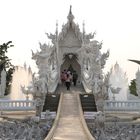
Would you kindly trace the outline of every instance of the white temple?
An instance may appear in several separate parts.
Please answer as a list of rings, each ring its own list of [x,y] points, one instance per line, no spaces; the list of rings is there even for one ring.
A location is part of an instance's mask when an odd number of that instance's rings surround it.
[[[47,87],[48,92],[54,92],[60,80],[60,72],[65,69],[69,69],[70,68],[74,70],[78,73],[78,83],[82,83],[86,92],[92,92],[94,88],[96,93],[97,92],[101,92],[101,90],[99,86],[103,85],[103,80],[104,78],[102,74],[102,69],[103,69],[109,54],[108,50],[105,54],[101,54],[100,50],[102,47],[102,42],[98,42],[98,41],[94,39],[95,33],[92,33],[86,34],[85,29],[85,25],[83,22],[83,29],[81,32],[78,24],[75,24],[73,15],[70,6],[70,10],[69,13],[67,17],[67,23],[62,26],[62,29],[60,33],[58,33],[58,26],[56,23],[56,30],[55,34],[51,34],[46,33],[48,37],[52,42],[53,45],[41,44],[40,42],[40,51],[35,52],[37,53],[32,52],[32,58],[35,60],[39,70],[39,80],[40,82],[44,81],[44,87],[41,87],[46,89]],[[92,82],[95,80],[96,78],[96,82]]]
[[[125,72],[124,73],[117,62],[111,70],[105,76],[102,71],[106,63],[106,61],[109,56],[109,50],[105,53],[101,54],[102,43],[94,39],[95,33],[91,33],[87,34],[85,31],[85,25],[83,22],[83,29],[81,32],[78,24],[75,24],[71,8],[67,17],[67,23],[63,25],[60,34],[58,31],[58,24],[56,24],[56,31],[54,34],[50,33],[51,34],[46,33],[47,37],[52,41],[52,45],[39,43],[41,49],[35,53],[32,50],[32,59],[34,59],[38,68],[38,74],[34,73],[32,74],[31,70],[26,68],[26,66],[17,68],[13,75],[14,79],[12,84],[13,90],[11,94],[11,100],[0,101],[0,112],[5,111],[21,111],[36,110],[36,117],[32,118],[31,119],[28,129],[26,129],[25,124],[20,126],[17,122],[18,126],[12,125],[6,126],[5,131],[1,131],[1,132],[5,139],[5,133],[10,132],[11,135],[8,134],[8,138],[31,139],[39,139],[42,137],[40,132],[44,132],[36,125],[45,123],[43,127],[49,129],[45,126],[51,127],[50,122],[47,124],[49,117],[46,113],[46,120],[41,121],[41,116],[45,103],[45,99],[47,99],[47,94],[53,97],[57,97],[54,94],[59,94],[56,89],[60,83],[60,75],[61,71],[71,69],[71,71],[75,70],[78,74],[78,81],[79,87],[75,90],[67,92],[59,88],[61,96],[56,114],[56,119],[53,123],[53,127],[45,140],[55,139],[63,137],[62,139],[66,139],[66,137],[75,136],[72,138],[96,140],[112,140],[110,139],[119,140],[140,140],[140,125],[134,128],[133,122],[136,125],[136,118],[139,123],[139,115],[135,116],[132,116],[132,120],[128,118],[129,112],[140,112],[140,100],[127,100],[128,90],[128,83]],[[90,100],[96,103],[91,107],[96,106],[97,110],[89,112],[82,110],[82,104],[80,101],[80,94],[84,94],[85,98],[91,94],[95,96]],[[6,73],[3,70],[1,77],[0,92],[2,96],[4,93]],[[138,70],[136,77],[137,92],[140,97],[140,71]],[[85,113],[92,113],[89,128],[88,130],[84,117]],[[27,94],[29,93],[33,95],[33,100],[24,99]],[[126,119],[124,125],[122,114],[126,112]],[[19,93],[19,89],[22,89],[24,97]],[[79,90],[83,85],[84,91],[80,92]],[[14,132],[13,134],[11,126],[14,126]],[[93,137],[89,132],[90,128],[93,135]],[[19,137],[13,135],[15,132]],[[17,99],[23,99],[18,102]],[[65,132],[59,131],[56,130],[63,130]],[[119,119],[120,112],[122,113]],[[126,122],[130,123],[130,127],[127,123]],[[53,95],[47,93],[54,93]],[[117,116],[114,115],[118,112]],[[34,120],[35,124],[32,124]],[[62,132],[65,135],[61,135]],[[17,127],[18,131],[16,132]],[[104,126],[108,126],[108,128]]]

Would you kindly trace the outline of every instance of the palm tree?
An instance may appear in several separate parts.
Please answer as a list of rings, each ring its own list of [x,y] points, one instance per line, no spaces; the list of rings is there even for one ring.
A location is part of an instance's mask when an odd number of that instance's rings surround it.
[[[136,90],[136,79],[132,79],[134,80],[131,80],[129,88],[131,94],[134,94],[132,95],[138,96]],[[139,60],[135,60],[129,59],[128,60],[138,64],[140,65],[140,61]]]
[[[140,61],[139,60],[135,60],[129,59],[128,60],[136,63],[140,65]]]

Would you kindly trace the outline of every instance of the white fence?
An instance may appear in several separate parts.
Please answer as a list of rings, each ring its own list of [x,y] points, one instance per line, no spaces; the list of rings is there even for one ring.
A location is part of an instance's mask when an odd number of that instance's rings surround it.
[[[114,101],[106,100],[104,106],[104,110],[107,111],[126,111],[131,112],[135,111],[136,112],[140,112],[140,100],[136,100],[122,101]]]
[[[0,111],[24,111],[35,110],[36,105],[35,102],[36,101],[28,100],[0,100]]]
[[[36,106],[36,105],[35,101],[31,100],[0,100],[0,111],[24,111],[35,110]],[[135,111],[136,112],[140,112],[140,100],[136,100],[122,101],[114,101],[106,100],[104,103],[104,110],[107,111],[126,111],[131,112]]]

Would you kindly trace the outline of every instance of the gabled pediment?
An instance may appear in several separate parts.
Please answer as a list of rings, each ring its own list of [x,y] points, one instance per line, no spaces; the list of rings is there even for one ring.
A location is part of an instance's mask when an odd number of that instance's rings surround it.
[[[73,47],[80,46],[81,46],[81,40],[79,40],[74,31],[72,28],[69,28],[68,32],[67,33],[63,39],[64,40],[59,40],[59,46]]]
[[[82,42],[82,33],[80,31],[79,25],[77,24],[75,24],[74,20],[73,22],[74,17],[71,11],[71,6],[70,9],[67,19],[68,19],[67,23],[62,26],[62,30],[59,34],[58,38],[59,44],[63,46],[63,45],[67,46],[67,42],[69,47],[70,43],[71,45],[74,44],[72,45],[77,45],[79,46]]]

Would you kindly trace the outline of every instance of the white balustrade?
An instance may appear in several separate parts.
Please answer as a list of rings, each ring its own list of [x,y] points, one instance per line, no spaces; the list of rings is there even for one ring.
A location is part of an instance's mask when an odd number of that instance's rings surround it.
[[[106,100],[104,104],[104,110],[107,111],[126,111],[131,112],[135,111],[136,112],[140,112],[140,100],[136,100],[122,101],[114,101]]]
[[[0,111],[22,111],[35,110],[36,106],[36,105],[35,101],[31,100],[0,100]]]

